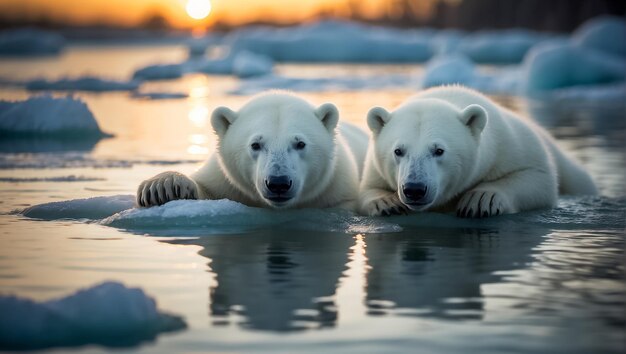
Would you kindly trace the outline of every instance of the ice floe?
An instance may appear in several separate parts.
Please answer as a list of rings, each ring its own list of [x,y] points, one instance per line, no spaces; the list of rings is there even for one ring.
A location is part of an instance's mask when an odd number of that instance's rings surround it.
[[[48,220],[63,219],[90,219],[92,220],[104,218],[127,209],[133,208],[135,200],[134,195],[118,195],[109,197],[98,197],[46,203],[27,208],[20,213],[26,216],[32,218]]]
[[[180,77],[184,74],[184,69],[182,65],[178,64],[156,64],[144,67],[134,72],[133,79],[140,80],[158,80],[175,79]]]
[[[477,79],[476,66],[470,59],[462,55],[456,55],[452,54],[434,58],[426,65],[422,80],[422,87],[429,87],[450,84],[460,84],[468,86]]]
[[[257,27],[250,27],[233,32],[224,39],[224,43],[230,45],[234,52],[246,50],[267,56],[277,61],[304,62],[422,62],[431,57],[432,51],[429,37],[423,31],[402,30],[364,25],[351,22],[337,21],[322,21],[295,27],[281,28]]]
[[[231,94],[246,95],[253,94],[267,90],[276,89],[281,89],[299,92],[336,91],[342,91],[405,87],[406,88],[414,88],[418,86],[418,82],[415,76],[411,75],[391,75],[357,76],[323,77],[319,78],[291,77],[279,75],[267,75],[263,76],[242,80],[238,86],[230,91]]]
[[[590,20],[579,27],[572,36],[572,40],[574,44],[585,48],[617,56],[626,57],[626,22],[623,18],[610,16],[602,16]]]
[[[181,317],[165,313],[157,309],[156,301],[139,288],[130,288],[120,283],[108,281],[89,288],[80,290],[73,294],[59,299],[42,302],[37,302],[24,298],[0,294],[0,350],[28,350],[58,347],[72,347],[93,344],[114,347],[134,346],[142,342],[154,340],[159,333],[175,331],[185,328],[186,324]]]
[[[556,40],[541,44],[532,48],[525,58],[523,64],[524,70],[522,86],[526,94],[535,94],[568,87],[590,85],[613,84],[626,81],[626,61],[624,57],[626,50],[626,20],[610,17],[602,17],[593,19],[582,25],[569,40]]]
[[[23,28],[21,29],[13,29],[0,31],[0,56],[31,56],[54,55],[59,54],[65,46],[65,38],[57,33],[29,28]]]
[[[189,97],[187,93],[179,92],[164,92],[150,91],[138,92],[136,91],[131,94],[133,98],[156,100],[180,99]]]
[[[427,64],[421,79],[421,87],[426,88],[436,86],[457,84],[476,89],[489,94],[503,94],[514,95],[518,93],[521,72],[519,68],[515,67],[503,67],[492,70],[492,72],[482,72],[475,63],[465,56],[460,54],[450,54],[435,57]]]
[[[134,80],[128,81],[124,81],[104,79],[92,76],[84,76],[86,77],[68,78],[64,78],[57,80],[36,79],[26,82],[26,89],[33,91],[92,91],[96,92],[115,91],[126,91],[138,89],[140,82]]]
[[[256,54],[246,51],[238,52],[234,57],[232,71],[234,75],[243,78],[253,77],[266,75],[272,72],[274,64],[272,60],[268,57]]]
[[[300,230],[348,233],[382,233],[399,232],[406,228],[422,226],[435,227],[500,227],[505,224],[526,225],[531,224],[550,227],[554,226],[578,228],[590,226],[600,222],[607,227],[624,228],[623,210],[626,205],[626,198],[589,197],[585,198],[561,198],[557,208],[477,220],[457,218],[454,214],[426,213],[416,213],[409,216],[386,217],[363,217],[344,210],[329,209],[278,210],[250,207],[231,200],[177,200],[158,207],[144,208],[134,208],[134,195],[119,195],[115,196],[72,200],[36,205],[17,213],[27,217],[45,220],[70,219],[83,219],[135,233],[163,236],[190,236],[247,232],[261,228],[278,228],[288,230]]]
[[[108,135],[101,131],[97,122],[89,108],[81,99],[70,96],[57,98],[47,95],[33,96],[24,101],[0,101],[0,135],[9,137],[26,136],[52,136],[61,138],[68,137],[102,137]]]
[[[500,64],[512,64],[521,62],[528,51],[535,45],[545,40],[548,37],[528,30],[516,29],[511,30],[489,31],[476,32],[465,36],[458,43],[457,52],[465,55],[473,61],[477,63]]]

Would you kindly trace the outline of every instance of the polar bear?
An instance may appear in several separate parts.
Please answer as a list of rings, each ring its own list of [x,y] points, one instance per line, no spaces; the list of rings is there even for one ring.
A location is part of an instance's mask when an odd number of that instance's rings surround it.
[[[424,91],[412,97],[391,113],[380,107],[373,108],[368,112],[367,122],[372,134],[366,159],[359,200],[359,212],[366,215],[386,215],[429,210],[446,212],[456,210],[458,217],[477,218],[554,206],[559,194],[596,195],[597,190],[589,174],[578,164],[559,149],[548,132],[536,124],[498,105],[485,96],[473,90],[457,86],[443,86]]]
[[[368,142],[368,135],[356,126],[345,123],[338,124],[339,114],[337,108],[328,102],[316,108],[304,100],[288,93],[272,92],[254,97],[237,112],[225,107],[215,108],[210,121],[218,139],[218,149],[200,169],[189,177],[176,172],[165,172],[141,183],[137,192],[137,204],[144,207],[158,205],[177,199],[228,199],[240,202],[249,206],[277,208],[339,207],[354,210],[357,204],[359,183]]]

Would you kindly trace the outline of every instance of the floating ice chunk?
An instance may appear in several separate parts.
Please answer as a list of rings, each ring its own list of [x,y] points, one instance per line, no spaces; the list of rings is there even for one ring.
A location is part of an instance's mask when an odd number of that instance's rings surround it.
[[[623,57],[626,56],[626,22],[623,18],[610,16],[604,16],[589,20],[579,27],[572,36],[573,43],[582,47],[602,52],[606,54],[614,55]]]
[[[523,87],[527,93],[532,93],[558,89],[575,86],[606,84],[626,81],[626,30],[626,21],[615,17],[600,17],[589,21],[582,25],[575,33],[570,41],[553,41],[534,46],[524,60],[525,73]]]
[[[266,56],[258,55],[247,51],[243,51],[235,54],[233,65],[233,74],[239,77],[243,78],[266,75],[271,73],[274,65],[272,59]]]
[[[132,97],[136,98],[153,100],[176,99],[187,98],[188,94],[180,92],[136,92],[136,91],[132,93]]]
[[[423,31],[405,30],[377,27],[342,21],[322,21],[315,23],[285,28],[249,27],[234,32],[225,37],[225,42],[230,45],[234,52],[245,50],[269,57],[277,61],[308,62],[421,62],[430,58],[432,52],[430,36]]]
[[[180,330],[187,326],[181,317],[160,312],[157,308],[155,300],[147,295],[140,288],[129,288],[117,282],[106,282],[90,288],[80,290],[74,294],[60,299],[40,303],[27,299],[4,295],[0,297],[0,349],[21,350],[79,346],[90,344],[118,347],[123,346],[133,346],[145,341],[153,340],[159,333]]]
[[[438,56],[428,62],[421,80],[421,87],[425,88],[442,85],[452,85],[457,84],[473,88],[487,93],[496,94],[516,94],[519,88],[520,72],[516,67],[503,67],[495,69],[489,73],[484,73],[478,70],[475,64],[468,58],[461,54],[452,54],[448,55]]]
[[[72,78],[65,78],[57,80],[36,79],[26,83],[26,89],[33,91],[49,90],[58,91],[93,91],[97,92],[112,91],[128,91],[137,89],[139,86],[139,82],[135,81],[126,81],[110,80],[87,76],[88,77]]]
[[[351,213],[343,210],[304,209],[300,210],[284,210],[278,211],[269,209],[249,207],[234,201],[224,199],[222,200],[177,200],[158,207],[129,209],[101,220],[101,224],[136,232],[149,232],[160,235],[191,235],[247,232],[262,227],[279,227],[290,230],[313,230],[335,232],[395,232],[401,230],[397,225],[388,223],[384,221],[355,216]]]
[[[22,29],[6,30],[0,32],[0,56],[4,55],[27,56],[55,55],[61,52],[65,44],[65,39],[61,35],[51,32],[28,28]]]
[[[275,210],[251,207],[229,200],[176,200],[161,206],[148,208],[134,208],[135,199],[134,195],[119,195],[115,196],[87,198],[41,204],[30,207],[20,212],[15,211],[27,217],[45,220],[72,219],[100,220],[100,224],[136,232],[163,235],[196,235],[251,231],[263,227],[279,227],[289,230],[313,230],[335,232],[367,232],[371,233],[400,231],[401,228],[380,218],[369,218],[357,216],[345,210],[329,209]]]
[[[269,57],[277,61],[306,62],[423,62],[431,58],[434,53],[443,54],[459,53],[467,56],[474,62],[503,64],[520,62],[531,47],[544,40],[546,36],[535,32],[518,29],[503,31],[480,32],[468,34],[458,31],[404,30],[371,26],[343,21],[322,21],[316,23],[285,28],[250,27],[233,32],[225,38],[225,42],[230,44],[234,52],[246,50]]]
[[[32,218],[47,220],[66,219],[87,219],[94,220],[104,218],[127,209],[133,208],[136,198],[132,195],[118,195],[107,197],[98,197],[46,203],[33,206],[27,208],[21,212],[24,216]]]
[[[160,64],[158,65],[151,65],[138,70],[133,74],[133,79],[142,80],[158,80],[175,79],[179,78],[183,75],[184,71],[183,65],[179,64]]]
[[[422,80],[422,86],[426,88],[429,87],[450,84],[461,84],[469,86],[476,78],[476,71],[475,64],[469,59],[462,55],[449,55],[447,56],[437,57],[433,59],[427,64]]]
[[[362,77],[356,76],[331,77],[319,78],[305,78],[289,77],[277,75],[266,75],[260,77],[244,80],[240,82],[239,86],[228,92],[232,94],[245,95],[252,94],[272,89],[280,89],[301,92],[316,92],[328,90],[336,90],[343,91],[373,89],[378,89],[388,87],[404,87],[408,88],[416,86],[416,82],[415,78],[409,75],[389,75],[367,76]]]
[[[512,30],[488,31],[474,33],[463,38],[458,45],[458,51],[467,56],[474,62],[500,64],[518,63],[522,61],[528,50],[538,43],[545,39],[545,37],[530,31],[517,29]]]
[[[567,43],[559,42],[552,42],[538,45],[529,52],[524,61],[525,74],[523,87],[527,93],[550,90],[573,86],[603,84],[626,80],[626,61],[621,58]]]
[[[234,54],[232,52],[227,55],[221,58],[213,59],[209,59],[200,61],[192,62],[193,67],[192,71],[197,72],[209,74],[225,75],[229,75],[233,73],[234,58]]]
[[[78,98],[69,96],[61,98],[54,98],[48,95],[44,95],[30,98],[24,101],[13,102],[5,101],[0,101],[0,135],[9,137],[26,136],[52,136],[62,138],[77,137],[84,138],[96,136],[100,137],[108,135],[101,131],[93,115],[85,103]]]
[[[190,61],[189,64],[192,68],[189,71],[199,72],[209,74],[228,75],[233,74],[243,78],[248,77],[259,76],[271,73],[273,66],[273,61],[268,57],[260,55],[244,50],[239,52],[235,52],[231,50],[228,54],[220,58],[197,61]]]
[[[496,228],[517,225],[523,226],[532,225],[551,227],[557,226],[562,227],[587,228],[593,225],[603,224],[608,228],[624,229],[623,211],[626,206],[626,198],[589,197],[561,198],[557,207],[549,210],[541,210],[478,220],[456,218],[455,214],[425,213],[415,213],[409,216],[379,217],[362,217],[344,210],[328,209],[277,210],[249,207],[231,200],[183,200],[173,201],[161,206],[148,208],[132,208],[135,197],[128,195],[74,200],[38,205],[24,210],[24,216],[48,220],[65,219],[82,219],[99,220],[100,224],[140,234],[148,234],[158,236],[193,236],[232,233],[243,233],[266,228],[272,228],[295,231],[300,230],[348,233],[385,233],[402,231],[406,227],[492,227]]]

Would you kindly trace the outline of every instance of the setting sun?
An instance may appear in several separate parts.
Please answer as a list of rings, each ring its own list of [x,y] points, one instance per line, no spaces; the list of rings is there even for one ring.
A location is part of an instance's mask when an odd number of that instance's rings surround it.
[[[190,17],[194,19],[199,20],[206,18],[210,13],[212,8],[211,4],[209,0],[188,0],[185,8],[187,13]]]

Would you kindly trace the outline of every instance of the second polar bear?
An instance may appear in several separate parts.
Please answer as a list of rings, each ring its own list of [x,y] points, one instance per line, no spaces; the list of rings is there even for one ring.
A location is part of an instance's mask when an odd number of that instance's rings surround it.
[[[573,160],[564,154],[545,130],[536,124],[500,106],[478,92],[458,86],[446,86],[426,90],[414,96],[391,113],[377,106],[369,111],[367,121],[373,135],[369,148],[360,192],[359,211],[366,215],[384,215],[428,210],[455,211],[459,217],[484,217],[555,206],[559,194],[597,194],[597,190],[590,176]]]
[[[290,94],[273,92],[254,97],[237,112],[225,107],[216,108],[211,117],[211,123],[218,138],[218,149],[200,169],[189,177],[176,172],[165,172],[141,183],[137,193],[137,204],[141,206],[160,205],[175,199],[230,199],[250,206],[279,208],[332,207],[356,209],[359,182],[368,139],[367,134],[355,126],[344,123],[338,125],[339,115],[337,108],[329,103],[314,107],[303,99]]]

